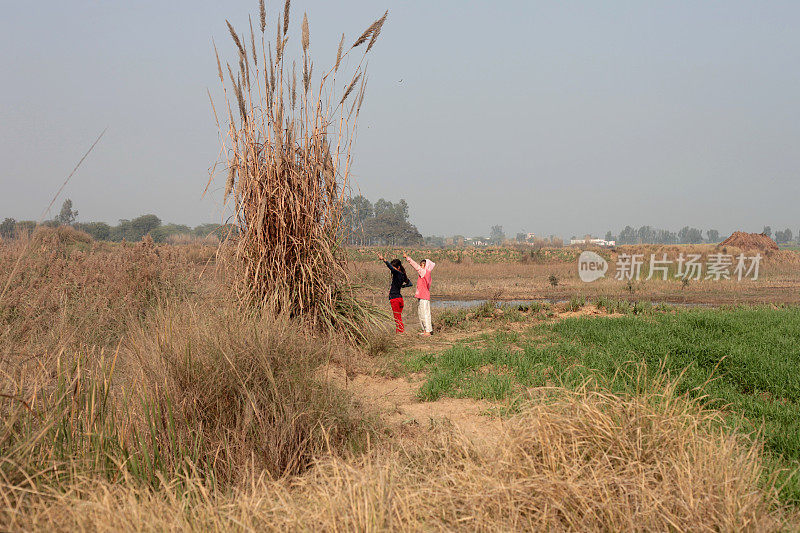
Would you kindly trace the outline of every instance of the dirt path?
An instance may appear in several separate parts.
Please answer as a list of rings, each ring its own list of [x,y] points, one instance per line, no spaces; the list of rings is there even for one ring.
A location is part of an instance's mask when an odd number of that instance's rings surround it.
[[[423,372],[394,378],[381,375],[375,360],[368,358],[358,363],[349,375],[341,365],[333,363],[323,369],[325,378],[351,393],[356,401],[365,409],[376,412],[388,429],[401,437],[414,438],[441,425],[450,425],[477,444],[494,444],[503,421],[500,417],[492,414],[492,407],[498,407],[496,403],[465,398],[444,398],[434,401],[422,401],[417,397],[417,393],[425,378]],[[489,318],[474,323],[470,330],[450,330],[427,338],[410,333],[399,339],[399,349],[435,354],[446,350],[459,342],[469,341],[482,333],[492,333],[499,330],[522,330],[533,325],[530,321],[502,324]],[[558,320],[571,317],[618,316],[623,315],[610,314],[590,304],[576,311],[557,310],[556,314],[547,320]]]
[[[346,380],[345,370],[340,367],[331,365],[327,370],[327,378],[352,394],[358,403],[367,409],[376,411],[389,430],[402,437],[413,438],[442,425],[452,426],[475,443],[492,444],[502,423],[500,419],[489,414],[489,410],[492,405],[488,402],[466,399],[443,398],[436,401],[421,401],[415,396],[423,378],[420,374],[397,378],[389,378],[378,375],[358,374]]]

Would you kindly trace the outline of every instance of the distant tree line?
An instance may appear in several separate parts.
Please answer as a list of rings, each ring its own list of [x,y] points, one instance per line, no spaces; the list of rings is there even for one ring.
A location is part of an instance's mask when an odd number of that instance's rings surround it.
[[[793,231],[787,228],[784,230],[779,230],[775,232],[774,236],[774,240],[779,244],[784,244],[792,242],[794,237]],[[769,226],[765,226],[762,232],[766,235],[772,238],[772,228]],[[798,240],[800,240],[800,229],[797,235]]]
[[[605,240],[614,240],[619,244],[685,244],[718,243],[725,239],[718,230],[712,229],[705,230],[705,236],[700,229],[688,226],[684,226],[677,232],[646,226],[642,226],[637,229],[627,225],[616,237],[610,231],[605,235]],[[762,233],[774,238],[777,243],[782,244],[793,242],[794,235],[791,229],[776,232],[773,237],[771,226],[765,226]],[[800,231],[797,236],[800,237]]]
[[[406,201],[402,199],[395,203],[381,198],[373,204],[361,194],[349,199],[345,206],[342,227],[343,236],[348,243],[354,245],[418,245],[424,242],[423,237],[418,230],[409,220],[409,207]]]
[[[605,240],[614,241],[619,245],[630,244],[697,244],[706,242],[713,243],[721,241],[719,231],[712,229],[706,230],[704,237],[702,230],[689,226],[685,226],[676,232],[645,225],[637,229],[627,225],[616,237],[609,231],[605,236]]]
[[[180,224],[163,224],[158,216],[151,214],[145,214],[133,219],[121,219],[118,224],[113,226],[103,222],[77,222],[78,212],[74,210],[72,201],[68,199],[64,202],[58,215],[51,220],[45,221],[43,225],[52,227],[63,226],[71,226],[92,236],[95,240],[119,242],[123,240],[130,242],[139,241],[149,234],[155,242],[165,242],[171,237],[203,238],[213,235],[221,239],[230,231],[235,231],[235,226],[209,223],[192,227]],[[12,218],[5,218],[0,225],[0,238],[13,238],[21,234],[32,232],[38,224],[33,221],[17,221]]]

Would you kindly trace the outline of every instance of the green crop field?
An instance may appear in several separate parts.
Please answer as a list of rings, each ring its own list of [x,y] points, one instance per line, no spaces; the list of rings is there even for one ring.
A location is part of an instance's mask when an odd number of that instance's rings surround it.
[[[702,398],[707,406],[724,411],[728,423],[763,439],[765,451],[773,461],[775,468],[791,470],[800,467],[800,307],[764,308],[690,310],[634,316],[591,318],[571,318],[535,325],[521,332],[507,331],[494,332],[457,344],[440,354],[412,354],[404,361],[408,369],[427,372],[426,379],[418,394],[421,399],[432,400],[445,396],[493,399],[518,398],[529,388],[553,384],[575,388],[590,379],[601,388],[624,393],[636,393],[643,385],[642,372],[649,378],[666,377],[677,382],[677,392]],[[789,501],[800,502],[800,479],[796,473],[783,472],[782,478],[787,482],[781,493]]]

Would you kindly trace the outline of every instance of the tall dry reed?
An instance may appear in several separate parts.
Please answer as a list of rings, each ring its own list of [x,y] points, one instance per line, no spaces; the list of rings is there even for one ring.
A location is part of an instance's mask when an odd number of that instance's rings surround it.
[[[256,36],[251,22],[249,40],[228,22],[228,28],[238,55],[233,64],[221,62],[216,48],[218,75],[223,87],[227,125],[220,128],[228,172],[224,198],[232,198],[236,221],[241,231],[237,240],[236,259],[240,269],[237,287],[240,298],[290,315],[307,318],[317,325],[357,332],[373,314],[354,297],[345,266],[347,261],[340,245],[340,223],[349,188],[352,146],[367,81],[365,59],[379,36],[387,13],[374,22],[346,49],[341,41],[333,66],[315,78],[315,65],[310,55],[311,34],[307,15],[302,18],[299,57],[289,58],[290,1],[277,16],[274,41],[268,37],[268,13],[262,0],[259,13],[261,36]]]

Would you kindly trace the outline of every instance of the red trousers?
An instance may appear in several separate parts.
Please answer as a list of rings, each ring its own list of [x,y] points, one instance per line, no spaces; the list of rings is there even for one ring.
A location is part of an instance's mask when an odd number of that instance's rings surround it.
[[[390,299],[390,304],[392,309],[396,325],[396,333],[404,333],[404,325],[402,319],[402,313],[404,306],[404,301],[402,297]]]

